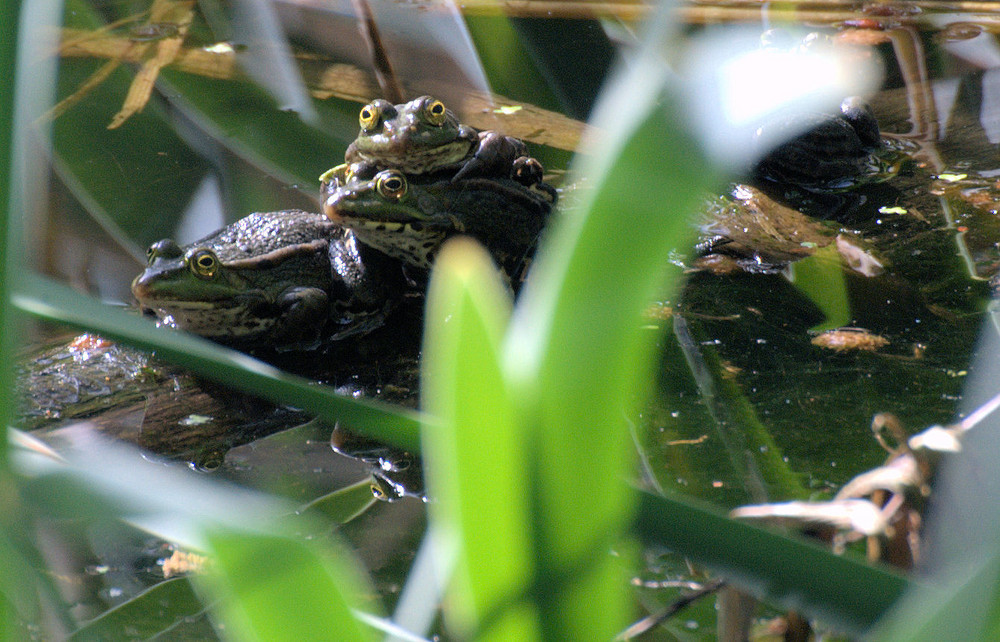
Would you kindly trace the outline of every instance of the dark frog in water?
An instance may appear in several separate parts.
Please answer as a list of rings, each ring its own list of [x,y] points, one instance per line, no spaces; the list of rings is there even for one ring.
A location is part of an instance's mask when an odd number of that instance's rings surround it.
[[[415,267],[429,268],[438,249],[446,238],[459,234],[471,236],[482,242],[515,285],[521,279],[556,198],[555,190],[544,184],[528,187],[511,178],[466,178],[458,181],[408,177],[397,169],[381,170],[372,176],[364,174],[341,175],[324,183],[322,194],[323,211],[333,221],[353,230],[359,241]]]
[[[312,349],[325,337],[342,336],[377,326],[392,300],[393,270],[378,271],[378,256],[369,260],[352,234],[321,215],[295,210],[252,214],[207,237],[183,247],[170,240],[161,240],[149,247],[147,268],[132,283],[132,292],[144,310],[154,313],[163,323],[225,343],[254,346],[267,345],[280,349]]]
[[[459,122],[457,118],[441,101],[429,96],[423,96],[404,104],[394,105],[384,100],[376,100],[361,108],[359,119],[361,128],[358,137],[349,147],[345,156],[346,164],[370,163],[377,169],[394,169],[409,175],[447,171],[455,181],[470,176],[487,176],[513,177],[526,183],[540,181],[540,174],[524,173],[535,166],[515,165],[515,161],[527,155],[526,145],[520,140],[491,131],[478,131]]]
[[[754,169],[753,176],[759,182],[794,186],[810,191],[835,191],[850,188],[885,177],[881,173],[884,168],[880,158],[888,150],[880,135],[879,125],[869,105],[858,97],[849,97],[842,102],[839,111],[832,113],[808,113],[765,124],[758,132],[758,137],[763,141],[774,135],[782,137],[783,132],[799,132],[786,142],[767,152]]]

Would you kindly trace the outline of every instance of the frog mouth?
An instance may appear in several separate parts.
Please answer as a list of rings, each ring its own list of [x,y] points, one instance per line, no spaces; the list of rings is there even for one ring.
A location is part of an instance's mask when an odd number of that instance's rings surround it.
[[[418,222],[411,222],[376,220],[354,216],[333,205],[328,205],[325,209],[325,214],[330,220],[339,225],[357,231],[361,230],[370,232],[394,234],[408,234],[413,235],[422,231],[423,225]]]
[[[275,322],[275,318],[255,313],[247,305],[220,305],[209,302],[187,301],[175,301],[168,303],[159,304],[151,302],[141,306],[143,312],[157,317],[163,325],[189,331],[204,337],[234,340],[258,336],[269,331]]]
[[[392,149],[385,149],[376,154],[369,152],[370,157],[377,158],[380,165],[393,168],[405,173],[419,174],[427,170],[429,165],[437,167],[460,161],[469,151],[471,142],[464,140],[453,141],[449,143],[423,146],[419,140],[409,140],[397,145],[399,152]]]

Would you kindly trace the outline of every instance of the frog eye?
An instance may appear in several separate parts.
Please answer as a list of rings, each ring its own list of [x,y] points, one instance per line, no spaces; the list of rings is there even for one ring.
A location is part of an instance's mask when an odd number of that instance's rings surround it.
[[[188,260],[189,267],[196,276],[207,279],[213,277],[217,271],[219,266],[219,262],[215,253],[207,249],[200,249],[191,254]]]
[[[387,170],[379,173],[376,177],[376,190],[385,198],[394,200],[398,200],[406,194],[407,188],[407,183],[405,178],[400,172],[393,170]]]
[[[146,251],[147,264],[150,265],[158,258],[164,258],[168,259],[182,257],[182,252],[175,242],[169,239],[163,239],[151,245]]]
[[[361,110],[359,116],[359,122],[361,127],[364,132],[370,132],[376,129],[380,123],[382,115],[382,111],[380,101],[375,101],[364,106]]]
[[[439,100],[433,100],[425,105],[424,110],[425,118],[430,125],[439,126],[444,124],[446,120],[447,112],[445,105]]]
[[[382,501],[390,501],[390,495],[377,483],[373,481],[370,485],[370,489],[375,499]]]

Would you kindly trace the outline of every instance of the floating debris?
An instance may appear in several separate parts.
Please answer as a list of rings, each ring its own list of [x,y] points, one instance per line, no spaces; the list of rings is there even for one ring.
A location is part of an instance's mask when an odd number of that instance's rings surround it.
[[[162,569],[165,579],[179,575],[194,573],[200,573],[209,561],[208,557],[194,553],[179,550],[175,550],[171,556],[162,561]]]
[[[862,351],[875,351],[887,345],[890,341],[863,328],[845,327],[823,332],[812,339],[811,343],[816,346],[840,352],[855,350]]]

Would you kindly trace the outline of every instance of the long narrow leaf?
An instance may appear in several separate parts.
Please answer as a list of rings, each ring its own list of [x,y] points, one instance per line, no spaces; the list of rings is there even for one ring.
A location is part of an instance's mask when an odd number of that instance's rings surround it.
[[[258,640],[270,642],[334,639],[363,641],[373,639],[372,633],[353,616],[352,609],[358,607],[360,582],[358,572],[348,562],[350,556],[346,550],[337,551],[336,555],[322,554],[314,547],[297,540],[276,536],[221,530],[209,535],[213,561],[212,571],[199,579],[210,592],[222,600],[218,608],[225,622],[229,638],[244,640]]]
[[[12,164],[12,142],[15,82],[7,81],[0,86],[0,421],[6,426],[13,411],[12,396],[12,363],[14,340],[8,289],[10,281],[7,275],[18,266],[12,264],[10,248],[10,227],[8,223],[14,210],[11,200],[13,183]],[[8,80],[16,77],[16,53],[20,2],[5,2],[0,9],[0,21],[7,26],[0,35],[0,75]],[[4,466],[7,439],[0,439],[0,469]]]
[[[74,631],[70,639],[81,640],[112,639],[127,631],[136,638],[148,639],[161,635],[177,634],[176,627],[199,621],[210,631],[201,630],[202,636],[211,631],[203,616],[206,609],[193,590],[189,579],[181,577],[161,582],[118,606],[107,611]]]
[[[195,336],[157,328],[150,322],[102,304],[93,299],[36,274],[27,274],[18,281],[13,298],[14,306],[35,317],[97,332],[110,338],[123,341],[144,349],[156,351],[159,356],[214,380],[277,402],[307,410],[332,423],[341,421],[360,433],[397,445],[413,452],[419,452],[418,416],[411,411],[372,401],[359,400],[337,395],[328,389],[291,375],[240,352],[222,347]]]
[[[678,124],[659,105],[666,68],[651,51],[645,58],[631,61],[630,69],[598,109],[596,124],[607,132],[600,150],[581,171],[591,179],[594,188],[579,211],[567,213],[556,224],[516,312],[506,346],[505,365],[518,396],[527,403],[527,417],[538,448],[532,465],[537,476],[538,563],[555,585],[544,587],[551,600],[543,617],[572,639],[611,637],[623,625],[628,597],[616,583],[617,572],[606,554],[616,543],[631,510],[630,494],[622,482],[633,463],[626,418],[634,415],[650,380],[651,336],[640,331],[640,312],[663,286],[669,251],[686,244],[691,234],[687,216],[714,176]]]
[[[433,525],[444,533],[443,542],[458,546],[458,565],[449,600],[453,627],[465,636],[479,628],[485,616],[491,615],[508,601],[527,592],[532,574],[530,519],[530,503],[527,480],[523,472],[527,439],[523,424],[518,422],[498,361],[499,347],[510,313],[509,299],[484,248],[464,239],[446,246],[438,259],[429,290],[422,387],[424,408],[439,421],[424,432],[430,489],[436,500],[432,505]],[[528,610],[511,620],[510,613],[500,615],[506,633],[521,641],[536,637],[537,622]]]
[[[674,551],[710,568],[760,596],[790,609],[802,610],[839,630],[857,634],[869,629],[907,589],[907,580],[894,572],[834,554],[818,545],[779,535],[758,527],[726,518],[691,500],[675,496],[659,497],[643,493],[636,522],[636,530],[642,540],[650,544],[668,545]]]

